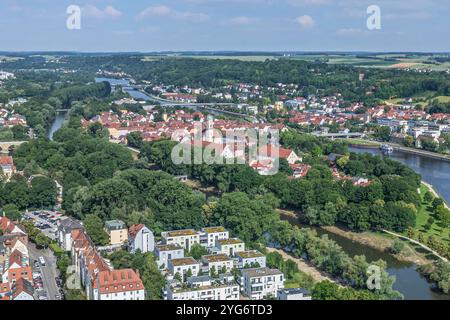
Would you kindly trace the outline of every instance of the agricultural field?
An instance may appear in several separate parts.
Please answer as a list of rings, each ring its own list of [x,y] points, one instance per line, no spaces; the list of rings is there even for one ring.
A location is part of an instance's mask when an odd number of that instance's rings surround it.
[[[432,55],[397,54],[393,53],[394,54],[385,54],[363,55],[360,56],[352,54],[328,54],[306,55],[299,55],[290,58],[295,59],[309,61],[325,61],[330,64],[345,64],[357,67],[372,68],[386,68],[409,69],[430,69],[434,71],[443,71],[450,70],[450,62],[442,62],[442,63],[431,60]]]

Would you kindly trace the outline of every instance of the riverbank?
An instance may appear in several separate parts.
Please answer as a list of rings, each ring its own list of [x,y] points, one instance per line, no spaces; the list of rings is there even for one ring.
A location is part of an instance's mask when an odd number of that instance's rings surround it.
[[[286,260],[291,260],[296,263],[299,270],[312,277],[315,282],[320,282],[326,280],[330,281],[337,284],[342,288],[343,286],[336,281],[332,276],[318,269],[303,259],[295,257],[292,255],[280,249],[270,248],[266,248],[268,252],[276,252],[282,256]]]
[[[337,235],[352,241],[369,247],[378,251],[386,253],[395,241],[396,237],[381,233],[369,232],[358,233],[346,230],[336,226],[326,226],[318,228],[330,233]],[[432,263],[432,260],[430,260],[423,255],[419,253],[407,243],[401,253],[397,254],[389,253],[392,257],[401,262],[412,263],[420,266],[421,265]],[[285,217],[292,219],[293,218],[298,218],[298,215],[292,211],[278,209],[278,212]]]
[[[335,226],[320,227],[326,231],[340,236],[382,252],[389,252],[389,250],[396,239],[395,235],[389,235],[380,233],[370,232],[357,233],[355,232],[345,230]],[[419,266],[432,263],[432,260],[430,260],[423,255],[419,253],[412,247],[408,244],[405,244],[405,248],[398,254],[389,253],[392,257],[401,262],[413,263]]]
[[[450,210],[450,206],[449,205],[445,200],[435,189],[432,185],[424,181],[420,182],[426,187],[427,187],[429,191],[433,194],[434,197],[438,198],[442,198],[444,202],[444,206],[449,210]]]
[[[370,141],[362,139],[340,139],[348,143],[349,147],[359,148],[357,147],[375,149],[379,147],[384,144],[391,146],[395,150],[393,151],[398,151],[410,154],[418,155],[429,158],[450,162],[450,156],[448,155],[437,153],[415,148],[406,147],[396,143],[386,142]]]

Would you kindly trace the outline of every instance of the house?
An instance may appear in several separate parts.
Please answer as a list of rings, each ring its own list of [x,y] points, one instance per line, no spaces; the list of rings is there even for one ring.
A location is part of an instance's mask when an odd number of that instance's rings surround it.
[[[205,247],[211,247],[215,246],[217,241],[220,240],[228,239],[229,237],[229,232],[223,227],[207,227],[202,229],[201,228],[200,239],[200,244]]]
[[[234,267],[234,263],[232,259],[228,256],[224,254],[218,254],[214,255],[206,255],[202,257],[202,261],[205,267],[203,271],[210,273],[213,269],[215,273],[226,273],[230,272],[233,268]]]
[[[240,300],[240,294],[239,285],[234,281],[232,276],[224,277],[217,279],[212,279],[208,276],[202,276],[198,277],[190,277],[184,285],[177,281],[170,282],[166,285],[165,294],[165,300]]]
[[[142,224],[132,225],[129,229],[129,245],[130,251],[134,253],[139,249],[142,253],[153,252],[155,248],[155,240],[154,235],[152,231]]]
[[[32,269],[29,264],[29,258],[18,250],[15,250],[10,253],[8,258],[4,262],[2,267],[0,267],[0,270],[2,270],[2,283],[8,283],[12,284],[17,281],[23,278],[24,280],[32,281]]]
[[[307,289],[301,288],[293,288],[289,289],[283,289],[279,290],[277,296],[277,300],[312,300],[312,298],[310,294]]]
[[[185,249],[189,251],[191,247],[195,244],[200,244],[200,233],[192,229],[188,229],[186,230],[170,231],[162,232],[161,235],[163,239],[163,244],[173,244],[178,245]]]
[[[184,257],[186,258],[181,258],[168,260],[168,269],[171,275],[174,276],[177,274],[181,275],[183,279],[185,279],[187,275],[188,276],[197,276],[200,270],[200,265],[196,260],[191,257]],[[190,271],[190,275],[189,275],[189,271]]]
[[[117,220],[113,220],[105,222],[105,230],[107,233],[109,237],[110,241],[110,245],[121,245],[128,242],[128,229],[123,221]]]
[[[16,171],[16,169],[14,165],[13,158],[10,156],[4,155],[0,155],[0,166],[2,170],[4,175],[8,178],[10,178]]]
[[[303,159],[296,154],[293,150],[274,146],[275,145],[269,144],[266,146],[260,147],[258,151],[258,156],[259,160],[275,159],[278,158],[285,159],[290,164],[294,164],[298,162],[302,162]]]
[[[12,285],[11,296],[12,300],[34,300],[34,290],[33,286],[31,282],[26,280],[22,277],[21,279],[17,281]]]
[[[145,291],[144,286],[138,274],[133,269],[123,269],[119,270],[103,271],[98,273],[93,289],[93,300],[145,300]]]
[[[254,268],[252,269],[243,269],[241,272],[242,276],[241,281],[241,288],[244,294],[248,297],[253,300],[261,300],[270,297],[277,298],[278,291],[284,288],[284,284],[285,278],[283,273],[277,269],[261,268]]]
[[[238,262],[238,268],[256,268],[254,267],[265,268],[266,266],[266,256],[260,252],[256,250],[250,250],[248,251],[244,251],[236,253],[236,257]]]
[[[58,222],[57,231],[57,239],[59,246],[67,251],[71,251],[72,241],[72,232],[75,230],[83,230],[83,227],[80,222],[70,217],[65,219]]]
[[[242,240],[235,238],[231,238],[233,239],[228,239],[218,240],[216,248],[212,249],[218,254],[224,254],[228,255],[232,257],[233,256],[237,253],[240,252],[245,251],[245,244]]]
[[[157,259],[157,263],[159,268],[167,268],[168,266],[168,261],[172,259],[175,259],[184,258],[184,250],[181,246],[173,244],[168,244],[170,245],[156,245],[155,248],[155,254]]]

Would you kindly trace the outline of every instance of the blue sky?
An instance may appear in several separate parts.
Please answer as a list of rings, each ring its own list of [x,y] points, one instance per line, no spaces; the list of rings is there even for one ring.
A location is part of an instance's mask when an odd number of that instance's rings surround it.
[[[162,51],[207,50],[310,51],[450,51],[450,0],[168,0],[162,1],[144,0],[0,0],[0,51],[64,50],[69,51]],[[82,8],[81,30],[67,30],[66,25],[66,10],[69,5],[77,5]],[[381,30],[368,30],[366,26],[366,8],[373,4],[381,8]]]

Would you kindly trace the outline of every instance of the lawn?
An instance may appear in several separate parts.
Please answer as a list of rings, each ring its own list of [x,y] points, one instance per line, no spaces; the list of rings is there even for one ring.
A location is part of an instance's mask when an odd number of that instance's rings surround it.
[[[431,207],[431,203],[424,203],[422,200],[422,204],[418,211],[415,230],[422,232],[427,238],[432,235],[446,243],[450,243],[450,228],[446,227],[442,227],[439,222],[434,216]],[[435,221],[431,226],[430,230],[425,230],[424,226],[427,224],[427,220],[431,217],[435,218]],[[422,184],[420,190],[420,195],[423,201],[423,195],[429,190],[426,186]]]

